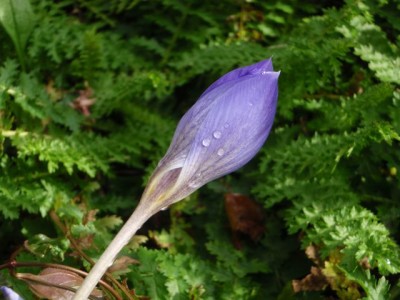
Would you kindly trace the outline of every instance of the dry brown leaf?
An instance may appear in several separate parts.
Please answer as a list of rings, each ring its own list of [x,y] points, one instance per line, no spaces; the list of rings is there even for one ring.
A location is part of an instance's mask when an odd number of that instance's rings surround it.
[[[318,248],[314,245],[310,245],[305,249],[305,253],[309,259],[315,263],[315,264],[319,266],[321,265],[321,261],[320,261]]]
[[[311,267],[311,271],[310,272],[307,276],[300,280],[293,280],[292,283],[292,287],[294,292],[297,293],[301,291],[319,291],[323,290],[327,287],[328,283],[326,276],[325,276],[320,268],[316,267]]]
[[[359,262],[359,264],[363,269],[368,270],[366,269],[371,269],[371,265],[368,257],[366,257],[362,258]]]
[[[45,87],[46,91],[50,97],[52,101],[57,101],[59,100],[64,96],[65,92],[64,90],[58,89],[54,86],[54,80],[51,79],[47,84]]]
[[[96,219],[96,214],[97,214],[99,210],[97,209],[93,209],[88,211],[87,212],[85,216],[84,215],[83,224],[85,225],[89,223],[89,222],[93,222],[96,221],[97,217]]]
[[[358,284],[348,279],[345,274],[336,267],[341,262],[341,255],[339,251],[333,251],[330,255],[327,260],[322,261],[320,257],[318,247],[314,245],[310,245],[305,250],[307,257],[317,265],[312,267],[310,273],[301,280],[293,280],[292,285],[293,291],[296,293],[304,291],[320,291],[328,289],[335,291],[340,299],[360,299],[361,295]],[[368,267],[368,258],[365,258],[360,261],[360,265],[363,266]]]
[[[34,294],[41,298],[52,300],[69,300],[73,298],[74,292],[64,289],[55,287],[50,285],[58,285],[76,289],[82,284],[83,278],[75,273],[70,271],[54,268],[46,268],[37,275],[25,273],[20,275],[23,275],[23,279],[28,282],[30,288]],[[99,289],[94,289],[91,295],[99,299],[103,299],[103,294]],[[41,281],[43,283],[38,283],[37,281]]]
[[[72,107],[77,110],[81,111],[84,116],[89,116],[90,112],[89,108],[95,103],[95,99],[91,97],[93,96],[93,90],[89,87],[88,87],[84,90],[79,90],[79,95],[71,104]]]
[[[234,236],[234,243],[236,248],[241,248],[240,242],[237,236],[237,233],[242,233],[250,237],[253,241],[257,241],[261,237],[265,230],[264,225],[264,216],[262,207],[257,203],[251,199],[246,196],[232,193],[225,194],[225,208],[228,218],[230,226]]]
[[[139,261],[128,256],[122,256],[118,258],[117,258],[111,267],[109,267],[108,271],[112,273],[118,272],[116,273],[121,274],[127,273],[130,271],[128,266],[140,264],[140,262]]]
[[[95,247],[94,240],[95,235],[94,234],[90,234],[90,235],[85,236],[75,239],[75,240],[80,248],[81,249],[91,249]],[[75,251],[72,254],[72,256],[78,257],[80,256],[79,252]]]

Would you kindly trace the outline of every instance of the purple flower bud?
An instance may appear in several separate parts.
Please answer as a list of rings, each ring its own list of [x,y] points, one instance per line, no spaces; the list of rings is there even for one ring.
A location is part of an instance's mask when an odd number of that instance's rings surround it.
[[[177,127],[171,145],[154,172],[141,199],[151,205],[153,212],[158,210],[184,198],[205,184],[217,178],[234,171],[246,164],[257,153],[264,143],[271,129],[276,109],[278,92],[278,79],[280,72],[273,72],[272,61],[268,59],[255,64],[234,70],[223,76],[215,82],[202,94],[200,98],[183,117]]]
[[[167,152],[158,165],[150,179],[139,204],[132,215],[122,228],[95,265],[75,295],[73,300],[86,299],[95,286],[122,248],[150,216],[167,206],[184,198],[205,184],[212,180],[234,171],[244,165],[259,151],[266,139],[271,129],[276,109],[278,92],[278,82],[279,72],[274,72],[271,60],[266,60],[256,64],[231,71],[216,81],[205,91],[194,105],[183,117],[179,123],[170,146]]]
[[[0,289],[2,291],[3,295],[6,300],[23,300],[22,296],[21,298],[16,292],[15,293],[12,289],[5,286],[1,286]]]

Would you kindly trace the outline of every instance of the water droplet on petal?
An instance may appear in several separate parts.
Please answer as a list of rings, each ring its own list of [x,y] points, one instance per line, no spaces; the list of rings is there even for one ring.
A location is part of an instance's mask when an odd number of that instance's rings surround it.
[[[226,151],[222,148],[220,148],[219,150],[218,148],[217,154],[218,156],[222,156],[225,152]]]
[[[207,139],[203,139],[202,144],[204,147],[208,147],[210,145],[211,141],[209,138],[205,138]]]
[[[224,126],[224,128],[228,128],[230,126],[229,123],[225,123]]]
[[[249,104],[248,102],[249,106],[253,106],[254,105],[253,102],[249,102]]]
[[[203,173],[199,172],[196,174],[196,177],[200,177],[202,174]]]
[[[213,133],[213,137],[216,139],[220,139],[222,135],[221,131],[216,131]]]
[[[271,72],[265,71],[264,71],[260,74],[265,75],[269,73]]]

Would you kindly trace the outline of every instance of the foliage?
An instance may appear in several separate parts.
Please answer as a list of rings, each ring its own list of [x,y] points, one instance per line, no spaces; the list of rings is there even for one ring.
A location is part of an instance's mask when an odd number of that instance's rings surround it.
[[[0,231],[2,267],[0,284],[14,287],[25,299],[35,299],[26,283],[14,278],[19,272],[38,274],[51,263],[87,270],[135,207],[149,175],[167,148],[178,120],[212,81],[229,70],[272,56],[275,69],[281,70],[278,110],[273,131],[259,156],[241,171],[212,183],[187,199],[152,218],[121,254],[134,259],[138,264],[126,264],[114,276],[121,283],[111,282],[113,288],[126,299],[283,299],[397,299],[400,294],[400,209],[398,203],[400,196],[400,37],[399,4],[394,0],[322,1],[275,0],[271,1],[189,1],[20,0],[0,2]],[[230,227],[223,200],[226,193],[242,193],[257,201],[264,216],[262,236],[258,238]]]

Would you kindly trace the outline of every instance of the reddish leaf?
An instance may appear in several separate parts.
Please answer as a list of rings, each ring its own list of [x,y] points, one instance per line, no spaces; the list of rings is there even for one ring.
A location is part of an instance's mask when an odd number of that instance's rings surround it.
[[[316,267],[311,267],[311,272],[304,278],[300,280],[293,280],[292,283],[292,287],[294,292],[297,293],[301,291],[319,291],[323,290],[328,286],[328,282],[326,277],[323,273],[321,269]]]
[[[362,258],[359,262],[359,264],[363,269],[368,270],[366,269],[371,269],[371,266],[370,261],[368,257],[366,257]]]
[[[89,108],[95,103],[95,99],[90,97],[94,96],[93,95],[93,90],[89,87],[88,86],[85,90],[81,90],[79,91],[79,95],[71,104],[72,107],[77,110],[81,111],[84,116],[89,116],[90,112]]]
[[[319,249],[314,245],[310,245],[305,249],[305,253],[308,258],[313,261],[316,265],[320,266],[322,263],[319,257]]]
[[[115,260],[115,261],[111,267],[109,267],[108,271],[112,273],[117,272],[118,274],[122,274],[127,273],[130,271],[128,267],[134,264],[136,265],[141,263],[137,260],[127,256],[122,256]]]
[[[231,193],[225,194],[225,207],[227,215],[229,220],[230,226],[234,236],[234,243],[237,248],[241,248],[240,243],[238,239],[237,233],[242,233],[250,237],[253,241],[257,241],[261,237],[265,230],[264,225],[264,216],[262,208],[259,204],[247,197],[243,195]]]
[[[23,273],[23,279],[28,282],[31,289],[38,297],[46,299],[55,300],[68,300],[73,298],[74,292],[64,289],[55,287],[50,285],[59,285],[71,288],[77,289],[83,282],[83,278],[75,273],[70,271],[53,268],[46,268],[38,275]],[[103,298],[103,293],[99,290],[95,288],[91,295],[100,299]],[[38,283],[37,281],[41,281],[43,283]]]

